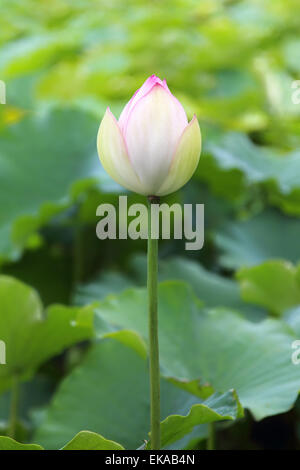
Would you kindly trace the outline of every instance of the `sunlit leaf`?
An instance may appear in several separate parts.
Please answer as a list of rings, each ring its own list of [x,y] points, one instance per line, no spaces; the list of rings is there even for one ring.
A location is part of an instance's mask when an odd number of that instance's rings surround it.
[[[88,431],[81,431],[68,443],[61,450],[123,450],[124,448],[119,444],[115,442],[106,439],[102,436],[96,433]]]
[[[44,312],[39,296],[32,288],[8,276],[0,276],[0,336],[5,345],[6,355],[6,364],[0,367],[0,391],[8,388],[15,379],[23,380],[27,378],[36,370],[38,366],[51,357],[57,355],[73,344],[89,338],[93,335],[93,309],[89,307],[78,308],[55,305],[50,307]]]
[[[44,450],[42,449],[44,448],[39,445],[35,444],[23,444],[18,442],[13,439],[4,436],[0,436],[0,450]]]
[[[240,282],[242,295],[244,300],[264,307],[273,313],[279,315],[291,308],[300,304],[300,269],[287,262],[281,261],[268,261],[260,265],[248,268],[242,268],[237,274],[237,278]]]

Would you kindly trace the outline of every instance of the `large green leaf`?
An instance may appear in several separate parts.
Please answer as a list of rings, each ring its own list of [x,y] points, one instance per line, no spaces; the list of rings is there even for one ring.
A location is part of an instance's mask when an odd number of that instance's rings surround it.
[[[228,179],[226,173],[231,172],[231,174],[237,173],[235,177],[243,180],[245,187],[255,183],[265,183],[270,182],[275,183],[280,193],[285,195],[290,193],[299,187],[300,169],[300,152],[291,152],[285,155],[281,155],[273,149],[265,148],[253,144],[246,135],[235,133],[229,133],[224,135],[218,140],[214,142],[209,142],[206,146],[206,150],[210,152],[214,157],[215,161]],[[206,172],[204,176],[214,184],[214,174]],[[227,191],[224,184],[223,192]],[[229,190],[232,190],[229,185]],[[199,174],[201,178],[201,172]]]
[[[234,420],[237,416],[241,416],[243,414],[238,409],[239,406],[237,397],[233,391],[230,391],[224,394],[214,394],[201,404],[196,404],[192,406],[189,412],[186,416],[176,415],[169,415],[161,424],[161,444],[163,448],[175,442],[191,432],[196,425],[220,421],[225,419]]]
[[[81,431],[69,442],[63,446],[61,450],[123,450],[123,447],[117,443],[106,439],[102,436],[98,434],[88,431]],[[44,448],[37,444],[26,444],[18,442],[13,439],[4,436],[0,436],[0,450],[44,450]]]
[[[248,268],[242,268],[237,274],[237,278],[240,282],[242,295],[244,300],[264,307],[276,315],[280,315],[290,308],[300,304],[300,267],[295,267],[290,263],[282,261],[268,261],[260,265]]]
[[[75,305],[86,305],[92,302],[102,300],[109,294],[113,293],[117,293],[122,291],[127,288],[135,286],[136,284],[135,280],[131,278],[127,275],[119,272],[113,271],[105,271],[107,272],[101,273],[88,283],[78,285],[75,292],[73,297],[73,301]]]
[[[0,221],[0,259],[16,257],[24,245],[30,242],[30,235],[36,231],[38,227],[45,223],[56,213],[69,205],[80,192],[89,187],[107,179],[103,173],[96,153],[95,142],[98,124],[96,119],[88,114],[78,110],[56,110],[42,114],[34,114],[13,125],[3,128],[0,133],[0,204],[1,208]]]
[[[0,436],[0,450],[44,450],[42,449],[44,448],[39,445],[35,444],[23,444],[18,442],[13,439],[4,436]]]
[[[193,289],[198,298],[208,307],[225,306],[244,312],[252,318],[260,318],[262,313],[259,309],[249,308],[249,306],[242,301],[238,285],[234,280],[225,277],[213,272],[207,270],[201,264],[191,260],[178,257],[174,257],[166,260],[161,260],[159,264],[159,281],[172,280],[178,280],[187,282]],[[146,285],[146,274],[147,270],[146,257],[141,256],[137,256],[132,259],[130,266],[135,279],[138,279],[141,286]]]
[[[236,389],[243,407],[249,408],[256,417],[260,419],[266,416],[284,412],[292,406],[300,389],[300,377],[298,369],[291,363],[291,345],[296,337],[285,323],[275,320],[265,320],[255,324],[226,309],[202,310],[190,287],[181,282],[165,282],[159,286],[159,329],[161,370],[165,376],[191,380],[198,378],[208,382],[218,391],[225,391],[232,388]],[[97,317],[100,321],[96,326],[99,336],[103,335],[103,320],[118,328],[133,329],[147,340],[147,298],[145,289],[130,289],[119,295],[112,295],[102,302],[97,310]]]
[[[261,318],[264,314],[259,308],[256,309],[242,301],[238,284],[233,280],[214,273],[210,272],[198,263],[194,261],[178,257],[168,258],[159,261],[159,280],[180,280],[188,282],[198,297],[207,307],[224,306],[229,307],[243,312],[253,319]],[[118,293],[127,288],[135,286],[142,286],[146,285],[147,262],[145,255],[136,255],[130,260],[129,269],[130,276],[112,271],[107,271],[102,273],[93,280],[88,283],[78,286],[74,299],[74,304],[84,305],[96,301],[101,300],[111,293]]]
[[[217,233],[215,237],[215,241],[217,246],[221,252],[220,258],[220,262],[225,268],[234,269],[246,266],[251,266],[259,264],[269,259],[284,259],[296,263],[300,258],[300,220],[286,217],[274,211],[266,211],[251,219],[244,221],[238,221],[225,224]]]
[[[88,431],[81,431],[69,442],[61,450],[124,450],[123,446],[115,442],[106,439],[102,436],[96,433]]]
[[[74,370],[61,384],[48,410],[44,421],[35,435],[35,439],[47,448],[55,448],[60,446],[76,432],[83,428],[102,434],[130,449],[140,447],[148,435],[149,427],[149,389],[147,361],[135,351],[114,338],[106,338],[91,348],[81,365]],[[241,409],[235,396],[231,392],[223,398],[203,402],[203,410],[211,407],[209,418],[200,413],[192,412],[191,418],[185,418],[186,428],[177,438],[191,431],[193,427],[209,420],[232,419],[241,416]],[[202,402],[199,398],[184,391],[165,380],[161,380],[161,414],[163,419],[174,413],[182,415],[189,414],[192,406]],[[177,439],[172,425],[172,438],[168,437],[169,442]],[[166,433],[171,433],[168,427]]]
[[[60,353],[70,345],[89,338],[93,335],[93,307],[74,308],[56,305],[49,307],[44,314],[39,296],[32,288],[8,276],[0,276],[0,337],[6,347],[6,364],[0,367],[0,390],[8,388],[15,379],[25,379],[35,371],[39,365],[51,357]]]

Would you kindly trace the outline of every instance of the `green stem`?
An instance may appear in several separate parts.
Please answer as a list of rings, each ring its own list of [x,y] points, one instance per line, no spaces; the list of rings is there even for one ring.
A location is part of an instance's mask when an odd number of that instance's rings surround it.
[[[208,424],[208,433],[207,446],[207,450],[214,450],[215,448],[215,427],[213,422],[212,422]]]
[[[18,418],[18,414],[19,392],[19,383],[17,378],[15,378],[13,384],[11,392],[10,411],[9,421],[8,428],[8,436],[12,438],[16,438],[16,431]]]
[[[148,290],[149,338],[150,384],[151,429],[151,443],[150,441],[151,450],[160,450],[160,381],[159,358],[158,329],[158,318],[157,307],[158,303],[157,298],[157,283],[158,261],[158,240],[151,237],[151,204],[160,202],[158,198],[149,197],[148,218],[148,275],[147,286]]]

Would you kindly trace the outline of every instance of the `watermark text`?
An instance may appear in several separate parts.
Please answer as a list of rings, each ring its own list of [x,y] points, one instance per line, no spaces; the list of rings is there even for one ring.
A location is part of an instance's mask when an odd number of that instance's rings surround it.
[[[174,239],[186,239],[185,250],[201,250],[204,244],[204,204],[184,204],[183,207],[179,204],[175,203],[171,205],[164,203],[160,204],[154,203],[150,205],[151,215],[151,239],[164,239],[168,240],[172,238],[172,233]],[[109,239],[125,239],[129,238],[133,240],[148,238],[148,208],[145,204],[138,203],[128,206],[127,200],[127,196],[120,196],[118,204],[118,215],[114,205],[107,203],[100,204],[97,208],[96,215],[101,218],[96,227],[96,232],[97,236],[100,240]]]
[[[300,363],[300,340],[295,340],[292,344],[291,348],[296,350],[292,353],[291,361],[292,360],[293,365],[299,365]]]
[[[2,365],[6,364],[6,345],[4,341],[0,340],[0,365]]]

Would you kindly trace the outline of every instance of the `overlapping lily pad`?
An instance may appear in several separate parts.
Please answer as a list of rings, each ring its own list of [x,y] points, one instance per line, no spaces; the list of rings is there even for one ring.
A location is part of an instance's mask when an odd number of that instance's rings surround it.
[[[148,436],[149,426],[149,390],[147,361],[138,354],[130,347],[126,346],[117,339],[107,338],[91,348],[81,365],[77,368],[65,379],[54,397],[43,422],[35,435],[35,440],[47,448],[53,449],[59,447],[66,441],[70,439],[75,432],[83,428],[104,435],[108,438],[119,443],[128,449],[135,449],[141,446]],[[162,419],[168,418],[162,422],[163,444],[166,445],[177,440],[190,433],[195,426],[205,423],[224,419],[232,420],[243,415],[236,394],[232,391],[222,395],[213,396],[205,401],[184,391],[165,380],[161,380]],[[177,427],[179,420],[181,425],[180,432]],[[171,414],[181,415],[167,418]]]
[[[291,408],[297,397],[300,387],[300,377],[299,370],[291,361],[291,344],[297,337],[285,323],[275,320],[265,320],[254,324],[228,309],[219,309],[203,310],[189,286],[179,282],[165,282],[160,285],[159,310],[160,336],[160,357],[162,373],[166,376],[190,380],[198,378],[208,382],[218,391],[225,391],[232,388],[236,390],[243,406],[249,409],[257,419],[286,411]],[[142,289],[130,289],[119,295],[112,295],[102,302],[97,310],[97,316],[100,320],[96,327],[100,336],[106,333],[103,329],[103,319],[118,328],[132,329],[147,339],[147,312],[146,291]]]
[[[180,280],[189,283],[198,297],[208,307],[222,306],[229,307],[235,310],[241,311],[247,315],[250,319],[258,319],[264,316],[263,312],[258,308],[253,308],[242,300],[238,284],[236,281],[208,271],[198,263],[181,257],[175,257],[159,261],[159,280]],[[129,274],[125,275],[113,271],[102,273],[93,280],[85,284],[78,286],[74,299],[74,304],[85,305],[92,302],[101,300],[111,293],[118,293],[127,288],[135,286],[142,286],[146,285],[146,257],[143,255],[136,255],[130,260],[129,267]]]
[[[161,424],[161,444],[163,448],[182,438],[193,430],[196,425],[215,422],[226,419],[233,420],[237,417],[242,417],[243,413],[236,395],[233,390],[223,394],[214,394],[201,404],[196,404],[192,406],[189,412],[186,416],[178,415],[169,415]]]

